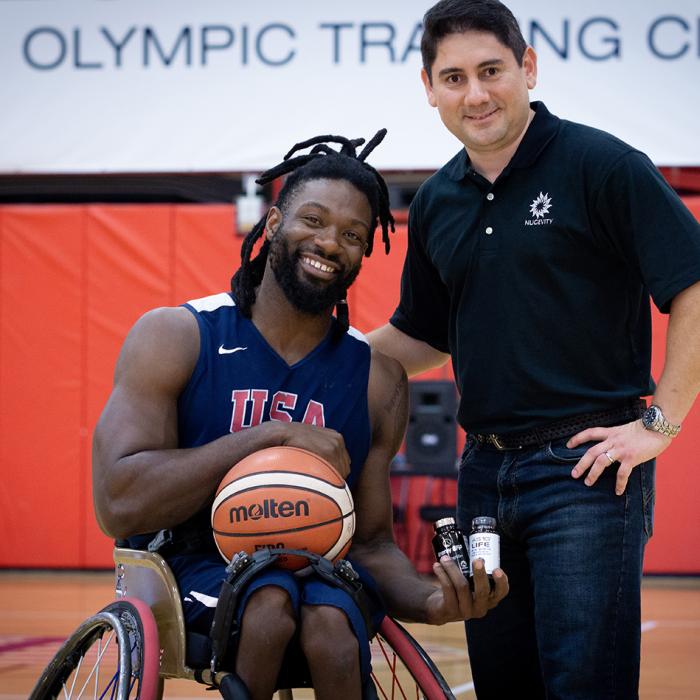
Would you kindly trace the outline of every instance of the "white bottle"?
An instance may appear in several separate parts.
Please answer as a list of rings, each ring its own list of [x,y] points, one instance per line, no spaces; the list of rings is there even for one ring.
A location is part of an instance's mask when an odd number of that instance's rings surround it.
[[[473,578],[473,560],[478,559],[484,560],[484,567],[493,586],[492,574],[495,569],[500,567],[500,538],[496,530],[496,519],[488,516],[481,516],[472,519],[472,528],[469,538],[469,576]]]

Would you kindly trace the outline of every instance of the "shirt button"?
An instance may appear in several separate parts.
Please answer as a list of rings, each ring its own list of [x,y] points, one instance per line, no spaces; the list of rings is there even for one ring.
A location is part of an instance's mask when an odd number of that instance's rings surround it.
[[[491,235],[493,232],[493,228],[489,226],[485,229],[485,233],[488,235]]]
[[[494,194],[490,192],[486,196],[487,200],[491,201],[493,200],[495,196]]]

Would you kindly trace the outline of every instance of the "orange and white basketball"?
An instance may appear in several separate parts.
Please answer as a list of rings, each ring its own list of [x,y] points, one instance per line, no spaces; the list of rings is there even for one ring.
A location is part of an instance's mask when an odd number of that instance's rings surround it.
[[[329,463],[312,452],[297,447],[279,446],[264,449],[251,454],[233,466],[220,482],[212,507],[211,522],[217,547],[226,561],[242,550],[250,554],[262,548],[282,548],[306,550],[334,561],[345,555],[350,546],[355,527],[354,505],[351,493],[346,483]],[[305,558],[285,555],[279,559],[279,566],[295,570],[308,564]]]

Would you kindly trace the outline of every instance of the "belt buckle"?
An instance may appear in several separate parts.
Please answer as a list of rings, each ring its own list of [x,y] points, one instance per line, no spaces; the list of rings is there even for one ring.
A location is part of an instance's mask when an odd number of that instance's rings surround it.
[[[508,449],[501,441],[498,435],[494,434],[489,434],[487,437],[491,444],[495,446],[499,450],[504,450]]]

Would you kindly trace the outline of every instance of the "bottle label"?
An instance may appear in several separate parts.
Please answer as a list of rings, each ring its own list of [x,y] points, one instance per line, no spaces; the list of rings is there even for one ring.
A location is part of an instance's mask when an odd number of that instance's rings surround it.
[[[449,533],[445,533],[441,535],[436,535],[433,541],[435,553],[438,560],[445,554],[455,561],[466,578],[469,573],[469,566],[464,545],[462,539],[456,531]]]
[[[482,559],[484,562],[486,574],[492,574],[493,570],[500,567],[500,536],[496,533],[476,533],[469,536],[469,575],[473,576],[472,563],[475,559]]]

